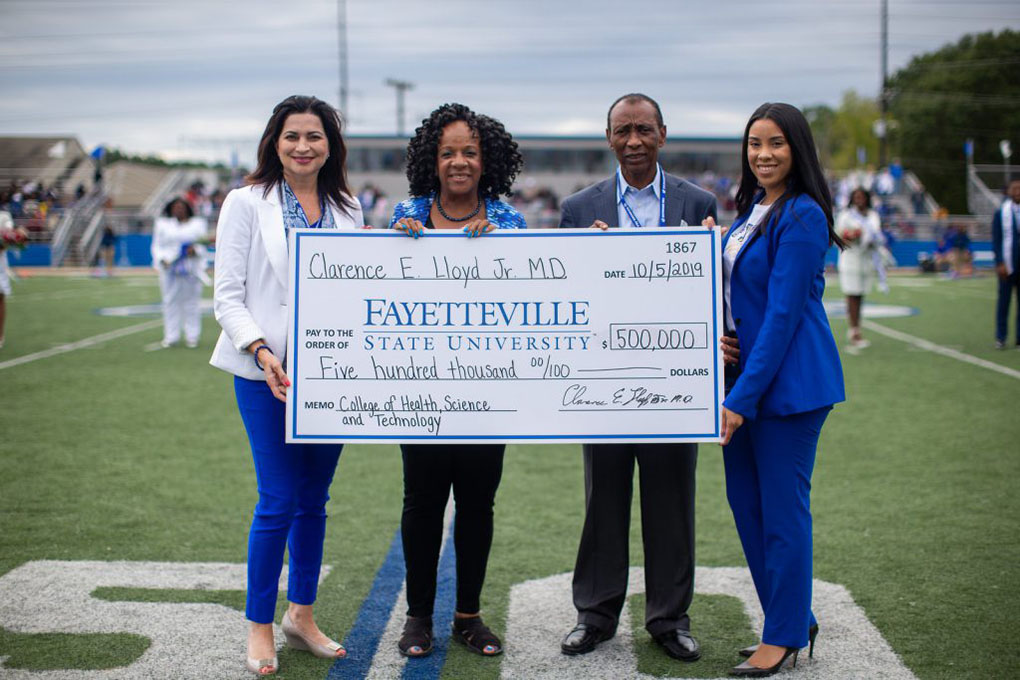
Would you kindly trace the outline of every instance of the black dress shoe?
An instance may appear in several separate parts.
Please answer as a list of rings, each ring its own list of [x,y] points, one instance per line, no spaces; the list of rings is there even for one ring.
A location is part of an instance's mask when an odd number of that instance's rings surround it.
[[[565,636],[561,644],[562,654],[571,655],[585,654],[594,650],[598,644],[613,637],[616,630],[608,631],[591,624],[579,623]]]
[[[687,662],[695,661],[701,657],[700,645],[687,629],[672,629],[654,636],[655,642],[661,646],[670,657]]]

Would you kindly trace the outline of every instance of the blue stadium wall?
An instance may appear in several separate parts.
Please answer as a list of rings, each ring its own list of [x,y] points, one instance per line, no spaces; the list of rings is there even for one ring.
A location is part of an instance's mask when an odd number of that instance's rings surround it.
[[[143,234],[122,235],[118,240],[115,262],[118,266],[151,266],[151,235]],[[914,241],[899,240],[890,248],[899,266],[910,267],[917,265],[919,253],[933,253],[936,247],[936,241]],[[12,266],[47,266],[51,264],[50,249],[48,245],[31,244],[22,252],[9,251],[8,258]],[[992,248],[991,242],[975,242],[971,246],[975,253],[991,253]],[[976,266],[991,267],[992,259],[987,255],[974,258]],[[838,251],[833,247],[827,255],[826,264],[836,266]]]

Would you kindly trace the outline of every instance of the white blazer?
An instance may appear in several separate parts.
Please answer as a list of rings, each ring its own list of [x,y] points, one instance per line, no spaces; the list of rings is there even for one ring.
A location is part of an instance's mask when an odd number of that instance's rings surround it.
[[[288,290],[288,248],[285,236],[280,192],[274,188],[263,198],[264,186],[247,186],[230,191],[222,206],[217,227],[214,284],[214,316],[223,329],[210,360],[211,365],[243,378],[263,381],[264,373],[257,368],[247,347],[262,337],[282,363],[287,356]],[[363,214],[357,199],[351,198],[355,206],[348,215],[330,205],[337,228],[359,228],[364,226]]]
[[[165,270],[164,262],[174,262],[180,257],[182,244],[193,244],[207,236],[208,224],[205,218],[193,217],[183,224],[178,222],[177,218],[167,217],[160,217],[155,219],[151,249],[153,267],[159,271]],[[204,257],[204,247],[196,246],[196,258]]]

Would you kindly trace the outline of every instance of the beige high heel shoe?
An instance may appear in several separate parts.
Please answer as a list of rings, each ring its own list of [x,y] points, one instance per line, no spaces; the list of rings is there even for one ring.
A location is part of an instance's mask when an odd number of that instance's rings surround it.
[[[317,657],[334,659],[346,657],[346,649],[340,644],[335,641],[331,640],[325,645],[311,642],[296,627],[289,617],[289,613],[285,613],[281,625],[281,629],[285,636],[288,646],[295,649],[309,652]]]
[[[275,675],[279,669],[278,659],[275,656],[267,659],[254,659],[250,657],[246,657],[246,668],[251,672],[261,677]],[[262,669],[271,669],[265,671]]]

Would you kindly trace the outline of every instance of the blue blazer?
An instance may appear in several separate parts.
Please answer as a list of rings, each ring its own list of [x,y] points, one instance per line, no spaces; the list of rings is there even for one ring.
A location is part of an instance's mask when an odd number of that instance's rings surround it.
[[[845,399],[843,376],[837,348],[822,303],[824,287],[824,259],[829,246],[828,225],[824,212],[809,196],[800,195],[785,204],[778,215],[771,216],[764,235],[759,228],[738,253],[730,277],[732,313],[740,346],[739,376],[723,403],[727,408],[749,419],[792,415],[831,405]],[[728,231],[722,245],[748,217],[749,210]]]

